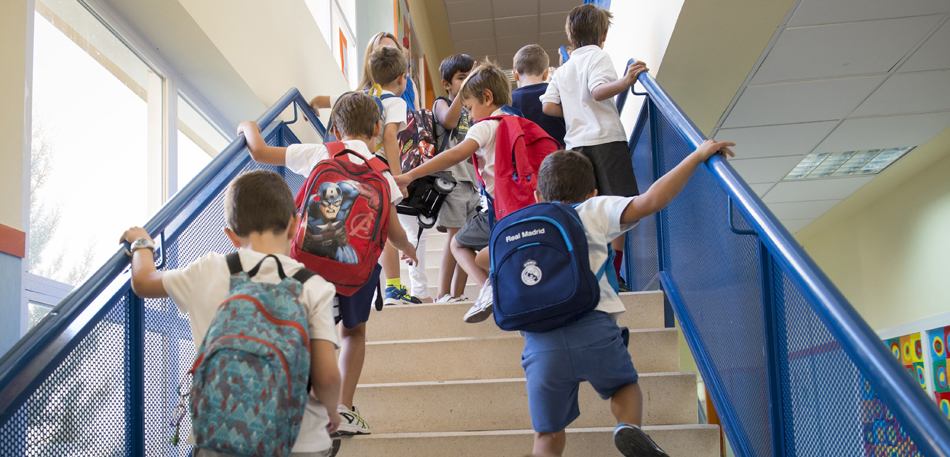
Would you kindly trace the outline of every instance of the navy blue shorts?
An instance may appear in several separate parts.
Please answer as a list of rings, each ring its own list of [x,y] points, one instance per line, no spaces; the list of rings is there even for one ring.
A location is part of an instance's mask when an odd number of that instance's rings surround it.
[[[338,304],[338,312],[335,313],[335,322],[339,323],[342,321],[345,328],[352,329],[368,320],[373,304],[374,295],[377,289],[381,272],[381,265],[377,264],[374,269],[368,282],[358,291],[349,297],[337,294]]]
[[[526,375],[529,406],[533,430],[540,433],[554,433],[563,430],[580,415],[578,403],[578,389],[581,382],[589,382],[602,399],[608,399],[623,387],[638,382],[638,376],[627,349],[629,330],[620,327],[605,312],[593,311],[567,326],[543,333],[525,333],[525,346],[521,363]]]

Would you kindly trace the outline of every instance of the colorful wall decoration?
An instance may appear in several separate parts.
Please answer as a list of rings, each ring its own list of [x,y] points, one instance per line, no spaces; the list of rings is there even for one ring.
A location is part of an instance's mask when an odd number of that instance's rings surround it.
[[[945,415],[950,419],[950,387],[948,379],[948,371],[950,371],[950,363],[948,363],[948,350],[946,345],[950,337],[950,326],[934,329],[927,332],[927,340],[930,352],[932,371],[932,378],[933,394],[938,405]]]

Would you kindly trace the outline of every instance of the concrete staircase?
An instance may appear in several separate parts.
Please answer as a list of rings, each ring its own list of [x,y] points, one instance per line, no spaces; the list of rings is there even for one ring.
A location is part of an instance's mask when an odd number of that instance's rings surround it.
[[[522,456],[530,454],[533,440],[523,372],[519,362],[524,340],[516,333],[500,331],[491,319],[478,324],[465,324],[462,318],[470,303],[432,304],[387,307],[381,312],[373,312],[368,323],[366,359],[355,401],[373,431],[372,435],[344,438],[339,456],[443,457],[448,456]],[[622,294],[627,311],[617,324],[631,328],[629,351],[639,373],[644,399],[644,430],[673,457],[719,457],[719,427],[697,424],[696,373],[679,372],[678,330],[663,328],[663,297],[661,292]],[[568,430],[566,456],[620,456],[612,441],[612,428],[616,425],[607,401],[601,400],[589,385],[582,384],[579,395],[581,415]],[[427,249],[427,270],[430,286],[436,286],[445,234],[430,233]],[[473,300],[478,292],[471,280],[465,294]]]

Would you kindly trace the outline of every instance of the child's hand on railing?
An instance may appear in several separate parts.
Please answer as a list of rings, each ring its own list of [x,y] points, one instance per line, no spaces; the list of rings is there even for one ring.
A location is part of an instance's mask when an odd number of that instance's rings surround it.
[[[245,121],[240,123],[237,129],[237,135],[241,135],[242,133],[249,132],[260,134],[261,130],[257,123],[254,121]]]
[[[131,244],[140,239],[152,240],[148,233],[144,228],[140,227],[131,227],[123,233],[120,239],[120,243],[127,243]]]
[[[641,61],[636,61],[628,66],[626,74],[624,76],[624,82],[628,87],[632,87],[637,81],[639,74],[645,72],[649,71],[645,63]]]
[[[731,142],[717,142],[712,139],[706,139],[694,152],[701,161],[705,161],[717,152],[722,154],[724,158],[733,157],[735,156],[734,152],[729,149],[730,146],[735,146],[735,143]]]

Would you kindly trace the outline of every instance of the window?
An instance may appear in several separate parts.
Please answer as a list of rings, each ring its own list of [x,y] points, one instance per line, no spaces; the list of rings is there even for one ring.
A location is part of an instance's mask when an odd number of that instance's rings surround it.
[[[339,67],[353,89],[359,82],[359,76],[357,72],[356,25],[356,0],[306,0],[307,5],[329,45]]]
[[[179,94],[177,107],[178,113],[177,152],[178,188],[182,188],[204,168],[214,157],[228,146],[230,140],[215,127],[196,109]]]
[[[74,286],[87,277],[113,253],[117,236],[126,227],[143,224],[162,204],[162,122],[163,78],[76,0],[37,0],[34,34],[33,127],[31,179],[30,272]]]

